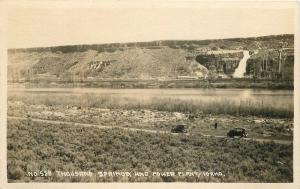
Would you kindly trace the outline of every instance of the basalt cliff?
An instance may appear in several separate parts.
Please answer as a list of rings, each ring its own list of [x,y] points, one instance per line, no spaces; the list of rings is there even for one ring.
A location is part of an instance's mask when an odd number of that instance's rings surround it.
[[[205,40],[173,40],[131,43],[121,43],[48,47],[19,49],[8,49],[8,82],[31,82],[40,80],[73,82],[76,81],[86,81],[98,79],[136,79],[140,80],[199,79],[229,79],[234,78],[234,73],[238,66],[244,55],[243,51],[248,51],[250,56],[246,61],[245,69],[241,77],[250,79],[263,80],[293,80],[294,54],[294,36],[289,34],[284,35],[266,36],[259,37]]]

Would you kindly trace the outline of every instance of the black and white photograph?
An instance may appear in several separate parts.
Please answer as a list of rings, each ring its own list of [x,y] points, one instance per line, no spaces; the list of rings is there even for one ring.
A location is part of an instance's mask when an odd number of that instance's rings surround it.
[[[296,150],[294,140],[297,134],[294,114],[297,105],[294,101],[297,73],[295,69],[296,61],[297,26],[299,5],[295,2],[283,4],[279,2],[249,3],[244,6],[236,6],[237,3],[231,2],[223,6],[207,2],[177,6],[170,4],[151,3],[139,6],[124,6],[121,1],[114,2],[112,6],[59,6],[59,0],[48,7],[42,3],[37,6],[19,6],[7,8],[6,61],[5,67],[6,87],[5,133],[1,133],[6,143],[4,148],[6,183],[51,183],[242,183],[295,183],[295,156]]]

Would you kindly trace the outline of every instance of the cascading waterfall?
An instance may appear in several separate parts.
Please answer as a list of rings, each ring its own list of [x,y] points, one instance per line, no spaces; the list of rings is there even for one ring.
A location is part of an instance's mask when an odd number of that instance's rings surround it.
[[[249,51],[243,51],[243,57],[240,61],[238,66],[233,74],[233,77],[236,78],[240,78],[244,77],[244,73],[246,72],[246,65],[247,61],[250,57]]]

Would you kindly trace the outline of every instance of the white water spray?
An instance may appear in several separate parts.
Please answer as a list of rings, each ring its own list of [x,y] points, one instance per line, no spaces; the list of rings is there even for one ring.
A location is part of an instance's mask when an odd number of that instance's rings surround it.
[[[244,77],[244,73],[246,72],[246,63],[247,61],[250,57],[249,51],[243,51],[243,57],[240,61],[238,66],[233,74],[233,77],[236,78],[240,78]]]

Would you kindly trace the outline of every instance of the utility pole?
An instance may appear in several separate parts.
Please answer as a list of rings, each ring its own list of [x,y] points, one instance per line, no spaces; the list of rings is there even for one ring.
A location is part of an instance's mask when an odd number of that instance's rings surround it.
[[[278,73],[280,74],[281,73],[282,65],[282,50],[279,50],[279,54],[278,63]]]
[[[267,52],[266,57],[266,62],[265,69],[267,72],[268,68],[269,56],[269,52]]]

